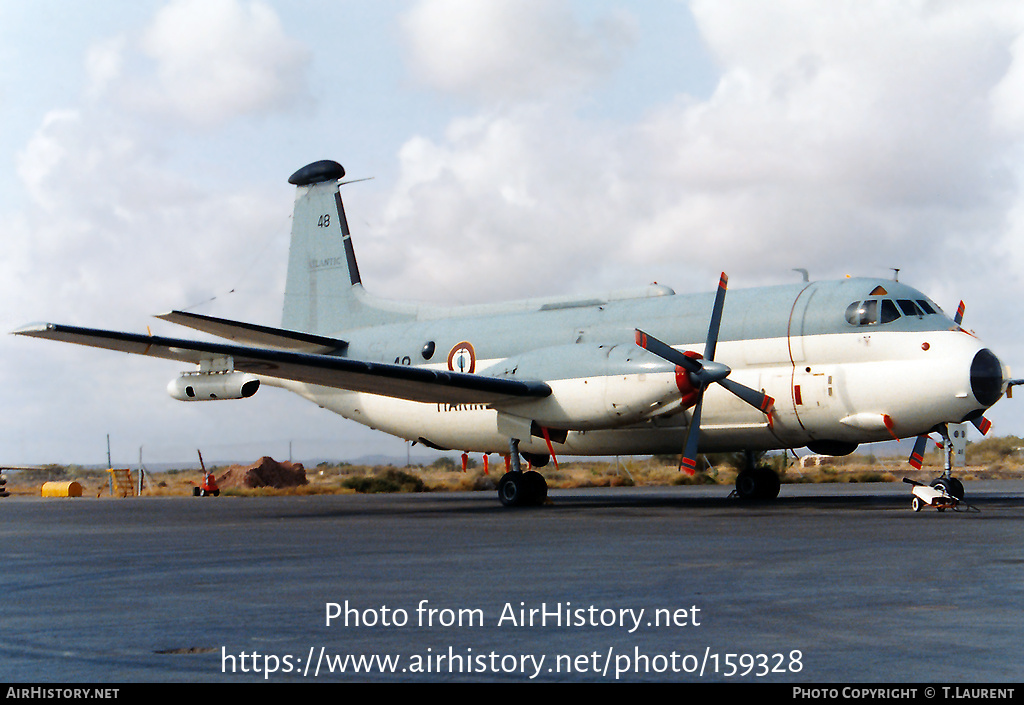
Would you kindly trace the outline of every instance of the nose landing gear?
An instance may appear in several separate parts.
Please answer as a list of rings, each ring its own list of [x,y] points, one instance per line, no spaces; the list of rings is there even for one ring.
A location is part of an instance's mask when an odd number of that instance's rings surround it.
[[[965,490],[963,483],[951,474],[955,456],[962,459],[966,444],[965,424],[947,424],[936,429],[943,437],[944,463],[944,473],[927,484],[904,478],[905,483],[912,485],[912,497],[911,504],[913,511],[919,512],[925,507],[932,507],[942,512],[948,509],[956,510],[961,506],[980,511],[964,502]],[[921,467],[924,444],[920,439],[910,462],[916,469]]]

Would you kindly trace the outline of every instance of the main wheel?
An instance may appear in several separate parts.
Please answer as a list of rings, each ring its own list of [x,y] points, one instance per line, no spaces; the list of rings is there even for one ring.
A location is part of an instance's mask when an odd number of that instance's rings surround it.
[[[739,472],[736,481],[736,491],[741,499],[774,499],[778,497],[781,485],[778,475],[768,467],[759,467]]]
[[[766,467],[762,467],[755,471],[759,473],[759,484],[760,498],[765,499],[777,499],[781,488],[780,476],[771,469]]]
[[[507,507],[518,506],[522,504],[524,499],[525,491],[524,483],[522,477],[523,473],[519,472],[508,472],[503,475],[499,481],[497,489],[499,499],[502,505]]]
[[[546,482],[542,475],[534,470],[524,472],[506,472],[500,479],[497,488],[499,499],[504,506],[512,507],[542,504],[547,497],[547,487]]]
[[[547,496],[547,486],[544,477],[539,473],[535,471],[528,471],[523,474],[523,480],[526,491],[525,503],[529,504],[543,504]]]
[[[736,478],[736,492],[741,499],[752,499],[756,498],[758,485],[755,473],[751,470],[742,470]]]

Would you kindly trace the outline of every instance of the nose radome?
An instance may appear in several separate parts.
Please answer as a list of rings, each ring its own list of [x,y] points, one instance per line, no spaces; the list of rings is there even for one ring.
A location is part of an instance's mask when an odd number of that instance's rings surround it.
[[[970,368],[970,377],[973,394],[979,403],[986,407],[993,405],[1001,397],[1003,381],[1002,366],[998,358],[989,349],[983,349],[976,353]]]

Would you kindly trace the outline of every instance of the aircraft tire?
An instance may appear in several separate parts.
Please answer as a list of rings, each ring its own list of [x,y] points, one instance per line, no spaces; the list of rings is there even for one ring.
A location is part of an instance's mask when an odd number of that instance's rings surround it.
[[[942,488],[948,494],[958,500],[962,500],[964,496],[965,492],[964,486],[960,480],[956,478],[951,478],[941,477],[931,481],[930,486],[934,488]]]
[[[760,498],[765,499],[777,499],[781,488],[781,483],[778,474],[769,468],[764,467],[757,470],[760,475],[759,481],[760,491]]]
[[[546,481],[542,475],[535,471],[528,471],[523,474],[523,480],[526,491],[526,503],[539,505],[544,503],[547,497],[547,486]]]
[[[497,489],[500,502],[507,507],[525,506],[542,504],[547,496],[547,488],[546,481],[540,473],[533,471],[524,472],[506,472],[499,481]]]
[[[742,470],[736,478],[736,491],[739,497],[744,500],[755,499],[757,496],[757,488],[758,484],[754,470]]]
[[[736,480],[736,491],[739,497],[746,500],[761,499],[774,499],[778,497],[781,485],[778,475],[768,467],[759,467],[754,469],[741,471]]]
[[[497,489],[499,500],[503,506],[510,507],[519,506],[523,503],[524,489],[524,484],[521,477],[522,473],[518,472],[506,472],[499,481]]]

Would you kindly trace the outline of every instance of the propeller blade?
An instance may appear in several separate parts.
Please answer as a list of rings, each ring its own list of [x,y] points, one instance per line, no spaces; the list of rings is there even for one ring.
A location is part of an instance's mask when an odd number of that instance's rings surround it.
[[[965,309],[965,305],[962,299],[958,307],[957,311],[954,317],[954,321],[957,325],[961,325],[964,315]]]
[[[916,469],[921,469],[923,463],[924,455],[929,436],[926,434],[917,437],[916,441],[909,460],[909,464]]]
[[[635,335],[635,341],[638,346],[692,373],[699,373],[702,369],[702,365],[698,359],[689,357],[654,337],[636,328]]]
[[[765,393],[755,390],[740,383],[730,380],[726,378],[719,381],[721,385],[738,397],[766,415],[771,416],[774,406],[774,399]]]
[[[728,280],[726,273],[722,272],[720,276],[720,280],[714,304],[705,347],[704,356],[707,360],[714,360],[718,339]]]
[[[679,469],[691,476],[695,475],[700,431],[700,421],[703,398],[703,389],[702,389],[692,413],[686,436],[684,443],[684,447]]]
[[[990,430],[992,425],[990,421],[983,416],[972,420],[972,422],[975,426],[983,435],[987,435],[988,431]]]

